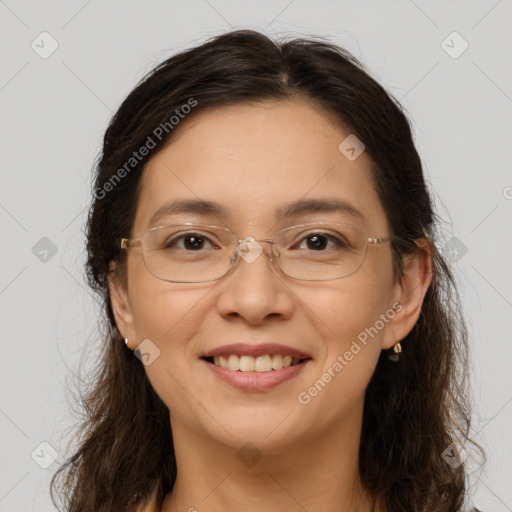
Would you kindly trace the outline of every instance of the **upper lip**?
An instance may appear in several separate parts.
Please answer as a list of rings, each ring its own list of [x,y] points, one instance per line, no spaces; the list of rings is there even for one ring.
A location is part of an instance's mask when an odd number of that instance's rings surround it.
[[[209,351],[202,356],[204,358],[223,356],[227,356],[233,354],[240,356],[245,355],[256,357],[268,354],[271,355],[280,354],[284,356],[289,355],[294,358],[302,359],[309,358],[309,355],[294,348],[280,344],[270,343],[253,344],[239,343],[235,343],[233,344],[223,345]]]

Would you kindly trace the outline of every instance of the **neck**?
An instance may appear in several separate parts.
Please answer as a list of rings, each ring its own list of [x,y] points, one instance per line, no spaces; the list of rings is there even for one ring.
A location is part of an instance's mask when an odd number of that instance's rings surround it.
[[[309,437],[305,434],[292,445],[283,438],[279,444],[268,443],[260,448],[248,446],[243,449],[222,445],[203,435],[198,435],[175,420],[172,424],[178,475],[172,492],[166,496],[161,512],[195,511],[226,512],[228,503],[234,510],[243,507],[244,512],[289,512],[303,510],[310,512],[378,512],[377,507],[373,508],[373,499],[363,490],[359,476],[358,461],[362,411],[349,418],[342,424]]]

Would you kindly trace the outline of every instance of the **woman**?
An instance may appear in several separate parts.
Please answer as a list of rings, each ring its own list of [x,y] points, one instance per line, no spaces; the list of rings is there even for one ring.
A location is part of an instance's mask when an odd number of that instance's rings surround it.
[[[435,217],[408,122],[399,106],[350,54],[329,43],[300,39],[279,44],[252,30],[228,33],[168,59],[146,76],[119,108],[105,134],[103,152],[97,166],[94,199],[88,221],[88,281],[104,300],[109,329],[102,359],[85,400],[86,412],[79,449],[55,475],[52,488],[62,479],[61,489],[68,511],[230,511],[242,506],[247,511],[455,512],[464,509],[467,483],[464,461],[470,447],[467,387],[467,337],[453,278],[436,245]]]

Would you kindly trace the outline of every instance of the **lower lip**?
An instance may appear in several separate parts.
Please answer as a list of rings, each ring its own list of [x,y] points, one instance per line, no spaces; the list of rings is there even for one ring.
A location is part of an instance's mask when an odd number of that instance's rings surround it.
[[[217,377],[236,388],[247,391],[265,391],[275,387],[284,382],[291,379],[300,373],[310,360],[310,359],[294,366],[290,366],[279,370],[272,370],[268,372],[258,372],[254,371],[250,372],[234,371],[223,368],[204,360],[204,362]]]

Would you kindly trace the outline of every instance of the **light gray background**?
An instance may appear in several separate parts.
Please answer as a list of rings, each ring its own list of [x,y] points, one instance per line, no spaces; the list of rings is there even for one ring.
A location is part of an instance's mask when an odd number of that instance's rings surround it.
[[[0,36],[2,63],[0,70],[1,140],[0,163],[0,327],[1,331],[0,384],[0,512],[53,511],[47,485],[59,462],[63,461],[74,419],[67,405],[75,400],[67,395],[82,357],[92,359],[98,346],[97,323],[98,306],[86,289],[83,277],[84,249],[83,231],[91,186],[91,168],[110,116],[144,73],[168,55],[229,29],[256,28],[273,35],[320,35],[351,50],[389,91],[398,97],[411,117],[418,149],[435,194],[437,210],[445,221],[445,243],[458,244],[458,253],[447,251],[458,279],[470,332],[473,366],[472,379],[476,404],[474,433],[487,450],[489,461],[485,471],[473,473],[475,504],[486,512],[512,511],[511,462],[512,389],[511,368],[512,275],[510,270],[512,242],[512,179],[511,166],[512,102],[512,1],[342,1],[268,0],[256,2],[226,0],[150,1],[0,1]],[[47,51],[51,42],[40,33],[46,31],[58,42],[58,49],[45,60],[30,47],[33,41]],[[49,448],[41,442],[47,442],[58,451],[58,459],[44,470],[30,456],[48,458]],[[44,237],[50,238],[58,252],[45,254],[37,243]],[[470,47],[455,59],[465,41],[450,34],[456,30]]]

